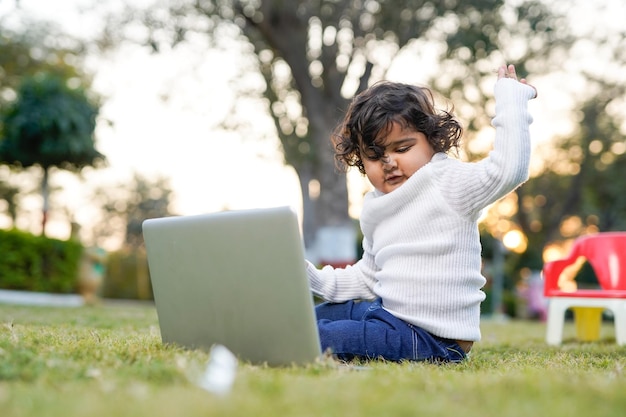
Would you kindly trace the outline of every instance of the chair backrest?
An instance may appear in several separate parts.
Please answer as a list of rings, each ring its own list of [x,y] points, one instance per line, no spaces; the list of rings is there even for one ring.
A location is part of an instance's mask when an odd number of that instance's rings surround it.
[[[575,259],[581,256],[585,257],[593,269],[600,285],[605,290],[626,290],[626,232],[604,232],[591,235],[582,236],[575,241],[572,252],[568,258]]]

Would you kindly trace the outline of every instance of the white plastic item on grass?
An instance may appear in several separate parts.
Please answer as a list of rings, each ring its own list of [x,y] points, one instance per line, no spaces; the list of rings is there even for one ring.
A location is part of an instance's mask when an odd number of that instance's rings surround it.
[[[209,361],[205,370],[198,381],[199,386],[208,391],[217,395],[226,395],[231,391],[236,375],[238,363],[237,359],[233,353],[223,345],[216,345],[211,348]]]

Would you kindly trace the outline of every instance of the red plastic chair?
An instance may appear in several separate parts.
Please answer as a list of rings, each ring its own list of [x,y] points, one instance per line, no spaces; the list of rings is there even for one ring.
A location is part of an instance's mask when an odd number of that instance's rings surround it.
[[[605,309],[611,310],[614,316],[615,332],[617,344],[622,345],[626,344],[626,232],[605,232],[580,237],[576,239],[570,253],[567,258],[546,263],[543,268],[544,282],[544,294],[548,302],[548,312],[546,340],[549,345],[561,345],[565,313],[571,307],[574,311],[579,339],[595,340],[594,333],[598,333],[601,317],[601,312]],[[559,279],[566,268],[575,263],[580,257],[584,257],[592,267],[600,285],[600,289],[576,289],[572,291],[563,290],[559,286]],[[591,335],[582,335],[586,326],[598,329],[597,331],[591,330]]]

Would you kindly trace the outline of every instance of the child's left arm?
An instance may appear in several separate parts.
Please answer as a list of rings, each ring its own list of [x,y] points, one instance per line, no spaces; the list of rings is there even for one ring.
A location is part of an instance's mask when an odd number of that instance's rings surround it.
[[[528,101],[536,97],[536,89],[527,83],[525,79],[518,81],[514,65],[509,65],[498,68],[498,79],[495,87],[496,113],[492,123],[496,130],[494,146],[488,157],[476,163],[459,163],[442,176],[444,194],[448,202],[456,211],[465,216],[478,217],[482,209],[512,191],[528,179],[531,152],[529,126],[533,122],[527,107]]]

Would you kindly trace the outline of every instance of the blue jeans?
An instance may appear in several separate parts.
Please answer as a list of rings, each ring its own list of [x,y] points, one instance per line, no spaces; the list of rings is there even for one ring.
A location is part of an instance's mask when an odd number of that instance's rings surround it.
[[[466,354],[454,340],[439,338],[420,328],[410,324],[394,316],[382,308],[380,299],[373,302],[363,301],[350,301],[343,303],[322,303],[315,307],[322,351],[329,351],[340,360],[366,359],[381,359],[398,362],[405,360],[415,361],[444,362],[460,362],[466,358]]]

